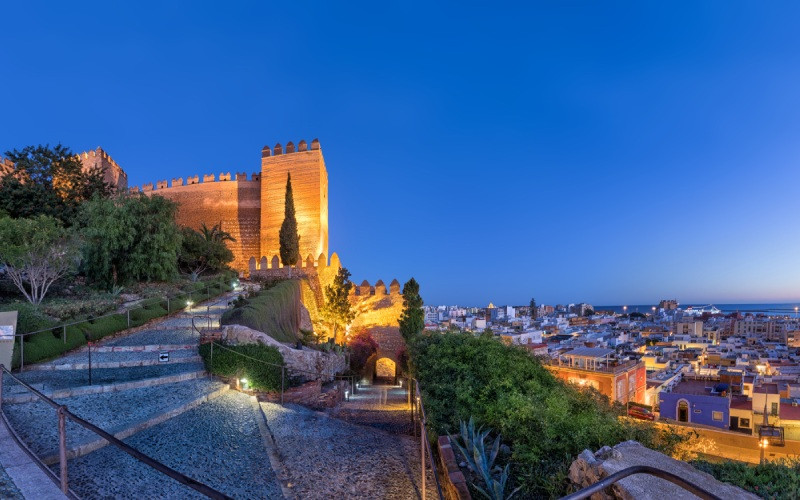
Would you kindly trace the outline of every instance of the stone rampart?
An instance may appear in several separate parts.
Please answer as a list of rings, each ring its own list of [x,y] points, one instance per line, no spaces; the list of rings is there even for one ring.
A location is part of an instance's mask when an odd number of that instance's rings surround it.
[[[217,181],[214,174],[203,175],[203,182],[198,183],[199,176],[189,177],[185,184],[182,178],[173,179],[169,187],[166,180],[158,181],[155,186],[148,184],[142,185],[142,191],[149,195],[159,195],[176,202],[178,206],[176,220],[177,224],[197,230],[204,223],[210,227],[216,224],[221,224],[223,230],[229,232],[235,238],[236,242],[226,242],[234,255],[233,268],[243,270],[247,268],[247,256],[259,253],[260,237],[260,180],[246,180],[246,174],[236,174],[236,180],[231,180],[231,173],[222,173]]]

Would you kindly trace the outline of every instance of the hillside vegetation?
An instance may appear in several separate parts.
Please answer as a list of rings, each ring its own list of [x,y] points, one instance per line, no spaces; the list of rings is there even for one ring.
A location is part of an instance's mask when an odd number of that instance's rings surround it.
[[[558,380],[536,359],[520,348],[506,345],[493,339],[458,333],[434,334],[417,337],[411,344],[411,356],[432,431],[439,435],[459,433],[459,420],[467,421],[473,416],[476,422],[501,434],[503,443],[511,447],[511,455],[504,459],[511,467],[514,486],[523,486],[519,498],[536,498],[559,497],[567,492],[568,483],[566,478],[569,466],[576,456],[585,449],[596,450],[605,445],[612,445],[631,439],[671,455],[684,439],[668,431],[659,431],[651,425],[620,420],[624,407],[611,404],[606,397],[594,391],[581,391]]]
[[[285,280],[277,283],[267,289],[255,293],[248,297],[238,300],[233,308],[222,315],[221,325],[241,325],[267,334],[279,342],[294,343],[299,340],[299,329],[301,297],[299,280]]]

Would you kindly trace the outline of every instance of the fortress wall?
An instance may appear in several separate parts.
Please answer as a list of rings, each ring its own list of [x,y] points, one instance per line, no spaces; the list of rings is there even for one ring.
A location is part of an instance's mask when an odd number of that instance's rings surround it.
[[[166,181],[159,182],[156,189],[152,189],[152,184],[145,185],[143,191],[149,195],[159,195],[178,203],[176,222],[180,225],[198,230],[203,222],[209,227],[221,222],[223,230],[229,232],[237,242],[225,242],[233,252],[235,259],[231,264],[234,269],[241,270],[247,269],[250,256],[259,254],[260,241],[259,237],[261,212],[260,207],[260,181],[255,180],[251,181],[245,180],[232,181],[228,180],[213,181],[214,175],[205,177],[210,181],[185,185],[181,179],[173,179],[171,187],[165,189]],[[230,178],[226,173],[222,178]]]
[[[304,140],[297,146],[290,142],[284,147],[279,144],[272,149],[265,147],[262,151],[261,234],[261,254],[255,254],[269,257],[280,254],[279,231],[284,218],[284,208],[287,173],[291,172],[293,195],[300,238],[300,255],[303,260],[310,254],[314,259],[321,254],[328,255],[328,187],[327,172],[318,141],[314,140],[309,150]]]
[[[78,156],[83,166],[83,170],[86,171],[95,167],[101,167],[104,173],[104,181],[114,186],[120,192],[126,191],[128,187],[127,175],[124,171],[102,148],[99,147],[95,150],[79,153]]]

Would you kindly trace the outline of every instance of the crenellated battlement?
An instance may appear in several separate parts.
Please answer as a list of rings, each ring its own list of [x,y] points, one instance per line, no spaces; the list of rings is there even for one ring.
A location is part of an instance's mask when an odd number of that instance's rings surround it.
[[[285,150],[281,143],[277,143],[272,149],[266,144],[262,149],[262,158],[273,156],[277,156],[299,152],[305,152],[309,150],[307,142],[301,139],[296,148],[294,143],[290,141],[291,142],[286,143]],[[320,150],[320,141],[316,138],[312,140],[310,150]]]
[[[157,181],[155,184],[151,183],[144,184],[140,187],[136,186],[129,187],[130,192],[142,191],[146,192],[155,191],[196,184],[202,184],[218,182],[260,182],[261,175],[257,173],[253,173],[250,180],[248,180],[248,174],[237,172],[234,178],[229,171],[225,173],[220,173],[217,177],[214,173],[202,175],[202,183],[199,175],[190,176],[185,179],[181,178],[172,178],[169,184],[166,179]]]

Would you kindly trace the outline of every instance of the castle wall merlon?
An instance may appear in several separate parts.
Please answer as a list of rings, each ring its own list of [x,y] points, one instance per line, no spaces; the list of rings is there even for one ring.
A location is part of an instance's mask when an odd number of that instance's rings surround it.
[[[167,180],[160,180],[162,181],[157,181],[156,185],[156,189],[166,189],[167,187]]]
[[[154,187],[153,188],[153,183],[142,184],[142,191],[145,192],[153,191]]]
[[[203,182],[214,182],[215,180],[215,176],[212,172],[212,174],[207,174],[203,176]]]
[[[183,178],[173,178],[171,182],[171,187],[176,187],[183,186],[184,184]]]

